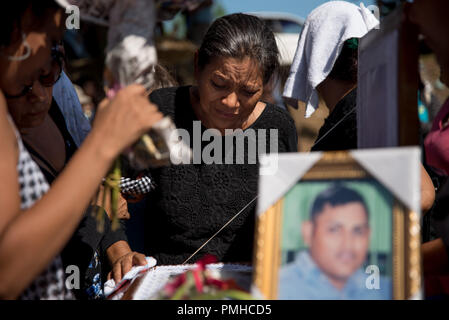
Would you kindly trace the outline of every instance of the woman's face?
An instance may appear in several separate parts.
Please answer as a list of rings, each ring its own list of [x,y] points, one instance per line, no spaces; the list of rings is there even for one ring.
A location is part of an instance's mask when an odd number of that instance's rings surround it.
[[[62,39],[64,23],[62,10],[50,10],[44,22],[37,28],[33,29],[31,25],[23,27],[27,42],[31,50],[31,55],[26,59],[22,61],[9,61],[6,56],[22,55],[25,51],[23,44],[19,42],[4,49],[0,58],[0,67],[2,71],[0,75],[0,87],[6,96],[12,96],[20,94],[26,86],[32,86],[32,90],[27,94],[19,98],[7,99],[8,109],[16,124],[20,128],[26,128],[38,126],[42,123],[51,106],[52,94],[52,88],[46,87],[39,82],[39,78],[50,73],[52,69],[51,47]]]
[[[202,122],[209,128],[215,128],[219,130],[245,128],[245,124],[253,111],[263,92],[263,77],[257,63],[248,57],[243,59],[227,58],[215,58],[200,70],[197,65],[195,75],[197,81],[199,94],[199,105]]]
[[[32,91],[24,97],[12,99],[6,99],[9,111],[16,124],[19,129],[36,127],[42,124],[51,107],[52,97],[52,87],[47,87],[43,86],[37,81],[36,81]]]

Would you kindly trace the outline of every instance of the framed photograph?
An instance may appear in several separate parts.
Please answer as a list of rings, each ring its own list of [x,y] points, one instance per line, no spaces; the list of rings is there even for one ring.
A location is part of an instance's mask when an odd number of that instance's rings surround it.
[[[308,300],[319,299],[380,300],[421,298],[420,218],[419,205],[420,182],[419,167],[420,151],[416,148],[397,148],[340,152],[277,155],[278,171],[271,175],[261,175],[258,200],[254,262],[255,266],[252,292],[255,296],[265,299],[291,299]]]

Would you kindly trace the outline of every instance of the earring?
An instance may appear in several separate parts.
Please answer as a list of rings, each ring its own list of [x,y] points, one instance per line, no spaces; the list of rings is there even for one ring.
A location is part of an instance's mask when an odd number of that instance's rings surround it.
[[[8,60],[13,61],[22,61],[28,58],[31,54],[31,48],[27,41],[26,42],[26,37],[25,33],[22,32],[22,45],[25,47],[26,51],[22,56],[7,56]]]

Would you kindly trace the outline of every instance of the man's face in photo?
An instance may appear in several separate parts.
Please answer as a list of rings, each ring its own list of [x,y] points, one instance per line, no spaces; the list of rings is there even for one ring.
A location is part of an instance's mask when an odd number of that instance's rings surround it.
[[[366,258],[369,246],[370,233],[368,216],[364,206],[359,202],[351,202],[341,205],[333,206],[326,204],[323,208],[322,212],[317,215],[313,221],[308,221],[303,224],[303,231],[304,239],[309,248],[312,258],[318,266],[329,278],[334,285],[342,287],[351,275],[362,266]]]

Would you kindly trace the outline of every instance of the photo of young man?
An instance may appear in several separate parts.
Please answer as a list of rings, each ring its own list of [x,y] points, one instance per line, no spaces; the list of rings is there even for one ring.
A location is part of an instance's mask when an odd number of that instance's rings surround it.
[[[299,251],[293,261],[283,266],[280,271],[280,279],[278,295],[278,299],[391,299],[391,283],[389,279],[379,275],[378,286],[368,285],[370,274],[363,269],[369,251],[371,231],[369,220],[369,210],[362,196],[356,191],[340,184],[333,184],[317,195],[311,207],[309,220],[302,222],[301,234],[308,249]]]

